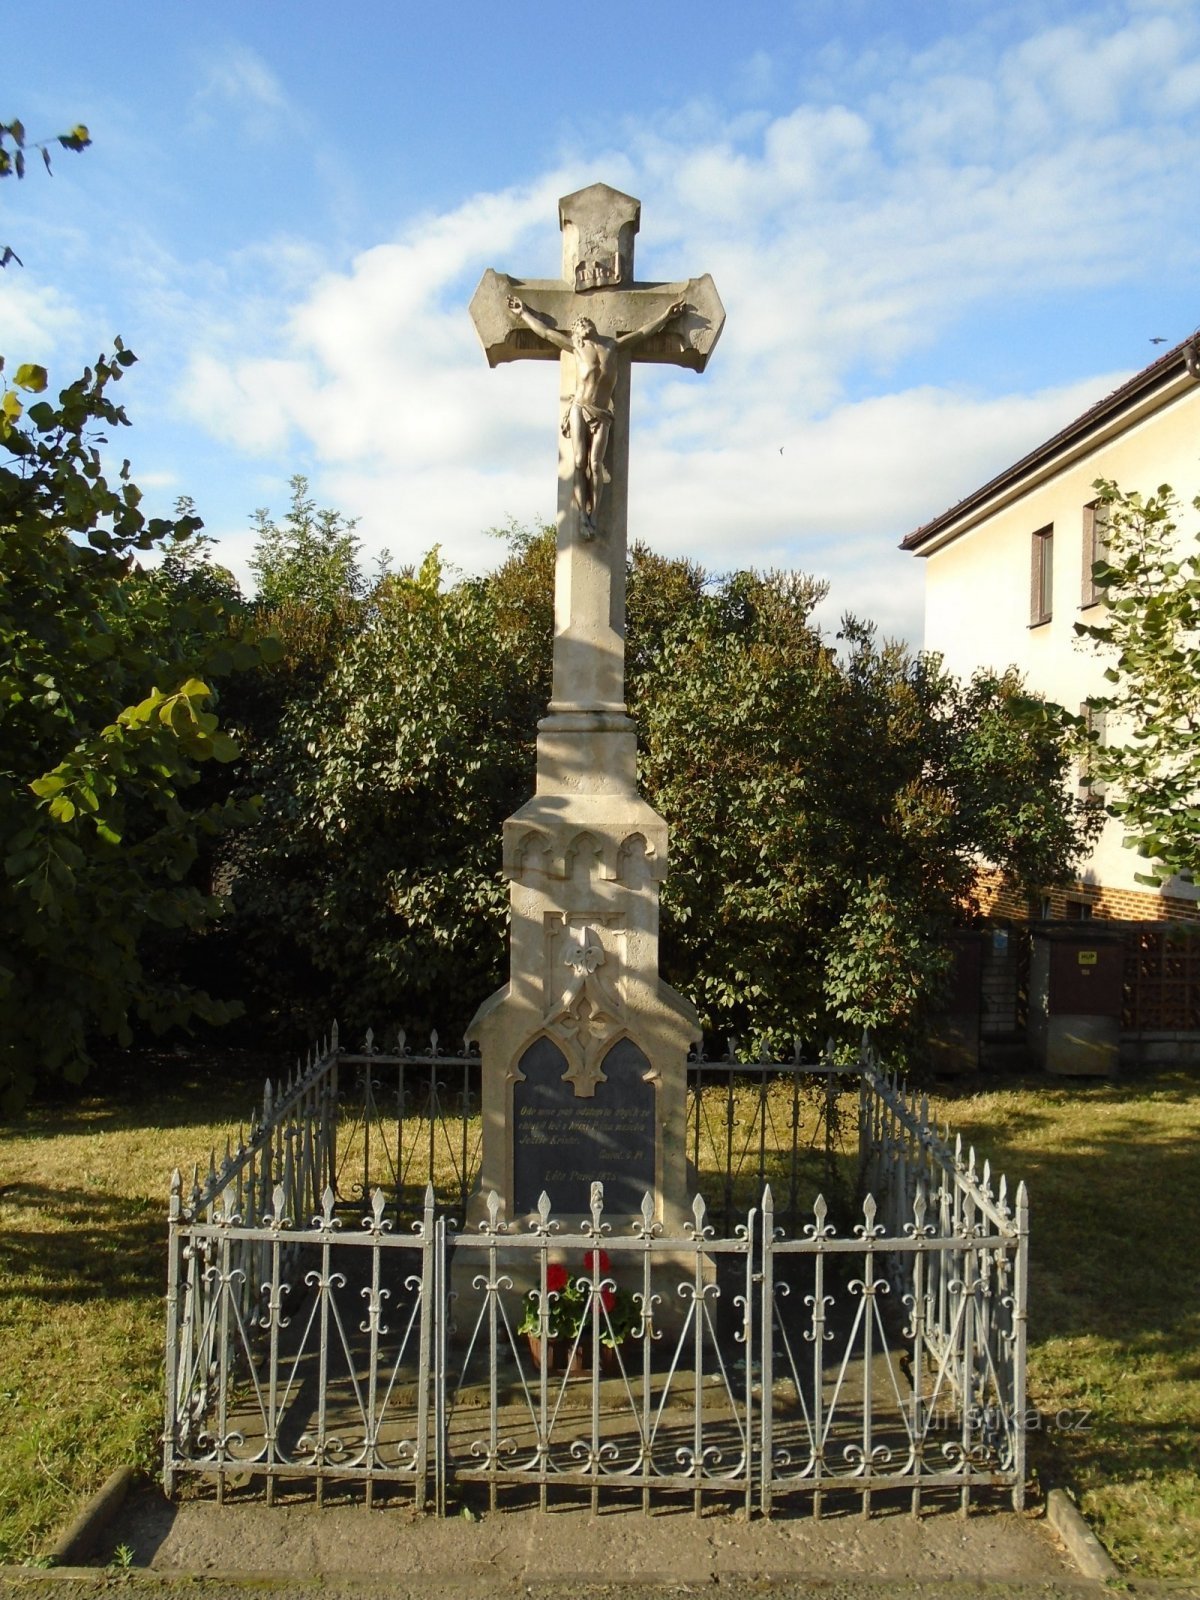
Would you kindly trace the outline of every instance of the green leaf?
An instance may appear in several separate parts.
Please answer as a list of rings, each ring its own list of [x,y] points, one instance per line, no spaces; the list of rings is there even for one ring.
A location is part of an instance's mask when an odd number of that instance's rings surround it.
[[[52,773],[30,782],[29,787],[35,794],[44,799],[49,798],[61,792],[67,786],[66,781],[60,774]]]
[[[30,363],[25,363],[18,367],[15,373],[13,381],[19,387],[31,393],[40,393],[44,391],[47,385],[48,377],[46,369],[42,366]]]
[[[224,732],[218,732],[211,735],[210,742],[211,754],[214,759],[220,763],[228,763],[238,759],[241,753],[240,747],[236,739]]]

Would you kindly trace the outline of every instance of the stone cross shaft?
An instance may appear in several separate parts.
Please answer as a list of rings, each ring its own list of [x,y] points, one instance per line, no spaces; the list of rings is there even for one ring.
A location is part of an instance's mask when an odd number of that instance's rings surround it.
[[[563,242],[562,278],[534,281],[487,270],[469,307],[490,366],[521,359],[560,361],[558,530],[552,696],[548,715],[539,726],[538,792],[633,786],[633,731],[624,704],[624,625],[630,374],[632,361],[664,362],[702,371],[724,323],[724,311],[710,276],[673,283],[637,283],[633,277],[634,237],[639,227],[640,203],[603,184],[593,185],[559,201]]]

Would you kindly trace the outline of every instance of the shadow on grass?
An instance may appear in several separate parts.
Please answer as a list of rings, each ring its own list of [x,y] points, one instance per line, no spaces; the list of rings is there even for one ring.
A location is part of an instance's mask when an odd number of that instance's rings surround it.
[[[118,1196],[102,1190],[73,1187],[58,1188],[22,1182],[5,1186],[1,1197],[6,1209],[17,1211],[0,1230],[0,1298],[82,1303],[98,1298],[143,1298],[161,1293],[166,1277],[166,1228],[163,1206]]]
[[[61,1085],[10,1124],[0,1124],[0,1142],[85,1134],[247,1123],[253,1110],[261,1108],[265,1081],[285,1078],[291,1068],[284,1057],[256,1052],[227,1051],[209,1060],[167,1052],[136,1058],[118,1084],[94,1085],[87,1081],[73,1089]]]

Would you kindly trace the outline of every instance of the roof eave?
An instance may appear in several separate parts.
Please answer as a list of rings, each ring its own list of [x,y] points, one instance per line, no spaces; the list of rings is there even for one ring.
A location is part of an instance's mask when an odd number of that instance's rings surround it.
[[[927,556],[1112,437],[1176,399],[1194,385],[1200,372],[1197,350],[1200,336],[1195,334],[1092,407],[1058,433],[938,517],[908,534],[900,543],[900,549]]]

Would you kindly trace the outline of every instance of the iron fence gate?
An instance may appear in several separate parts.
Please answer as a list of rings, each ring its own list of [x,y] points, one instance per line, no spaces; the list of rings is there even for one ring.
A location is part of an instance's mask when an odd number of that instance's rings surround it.
[[[644,1508],[664,1494],[736,1501],[769,1514],[781,1501],[805,1503],[818,1516],[829,1493],[853,1493],[869,1511],[874,1493],[902,1489],[916,1511],[924,1495],[953,1493],[964,1507],[977,1488],[1003,1488],[1023,1504],[1028,1207],[1022,1185],[1012,1210],[1005,1185],[929,1127],[927,1108],[867,1062],[860,1064],[860,1157],[869,1188],[857,1223],[839,1234],[821,1195],[803,1225],[779,1229],[770,1186],[740,1226],[718,1237],[699,1197],[684,1231],[667,1237],[648,1197],[638,1218],[606,1218],[599,1184],[584,1224],[561,1229],[545,1196],[535,1216],[505,1225],[494,1196],[479,1228],[459,1233],[427,1187],[421,1214],[406,1228],[390,1215],[382,1188],[348,1214],[328,1184],[313,1213],[283,1139],[263,1137],[293,1181],[266,1188],[268,1161],[231,1162],[185,1205],[177,1174],[171,1199],[164,1480],[170,1493],[183,1473],[215,1480],[217,1493],[260,1479],[271,1501],[282,1482],[312,1484],[320,1502],[331,1484],[362,1483],[369,1503],[383,1485],[444,1513],[451,1497],[548,1496],[552,1490],[640,1500]]]

